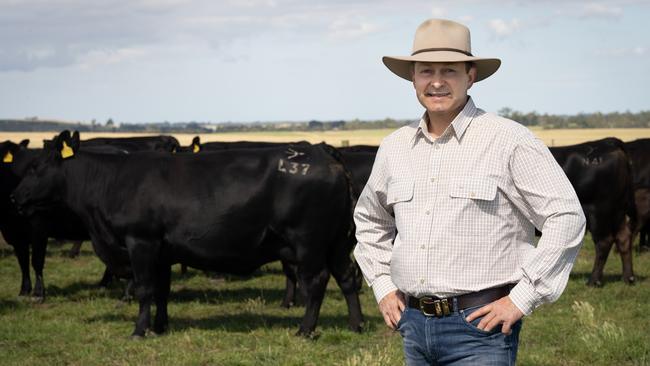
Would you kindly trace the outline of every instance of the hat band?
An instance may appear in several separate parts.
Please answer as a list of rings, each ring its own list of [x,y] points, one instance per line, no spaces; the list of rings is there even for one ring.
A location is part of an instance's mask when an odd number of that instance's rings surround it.
[[[424,52],[441,51],[449,51],[461,53],[466,55],[469,56],[473,57],[473,55],[469,52],[464,51],[459,49],[451,48],[426,48],[428,49],[424,49],[418,50],[412,53],[411,56]]]

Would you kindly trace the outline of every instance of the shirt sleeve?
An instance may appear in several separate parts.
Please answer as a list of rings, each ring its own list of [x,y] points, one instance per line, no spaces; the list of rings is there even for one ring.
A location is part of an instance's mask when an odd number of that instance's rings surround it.
[[[543,233],[536,247],[526,257],[521,269],[523,274],[521,281],[511,290],[510,297],[513,302],[525,315],[529,315],[539,305],[557,300],[566,286],[569,275],[582,242],[586,223],[583,211],[574,189],[562,169],[555,160],[547,147],[531,133],[518,141],[511,154],[509,161],[510,175],[519,198],[519,207]]]
[[[367,283],[371,287],[378,303],[386,295],[391,292],[397,290],[390,277],[390,265],[393,246],[393,240],[395,236],[395,222],[392,210],[387,207],[386,202],[388,173],[385,150],[382,143],[377,153],[370,177],[360,196],[354,211],[354,219],[356,227],[357,244],[354,251],[355,258],[361,269]]]

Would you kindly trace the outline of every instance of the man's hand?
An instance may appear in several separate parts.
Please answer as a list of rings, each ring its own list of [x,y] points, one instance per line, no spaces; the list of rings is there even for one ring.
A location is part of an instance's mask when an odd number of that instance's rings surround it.
[[[506,334],[510,334],[512,325],[524,316],[524,315],[511,300],[509,296],[505,296],[477,310],[469,315],[466,319],[469,323],[470,322],[479,317],[484,316],[477,326],[480,330],[489,331],[499,324],[502,324],[502,333]]]
[[[400,319],[403,311],[406,305],[404,295],[400,290],[396,290],[389,293],[380,300],[379,305],[379,309],[382,315],[387,326],[394,330],[395,330]]]

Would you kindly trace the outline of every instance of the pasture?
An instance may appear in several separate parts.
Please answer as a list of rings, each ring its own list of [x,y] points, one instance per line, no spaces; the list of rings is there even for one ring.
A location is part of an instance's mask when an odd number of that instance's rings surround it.
[[[343,141],[347,140],[350,145],[378,145],[384,137],[391,133],[394,129],[375,129],[377,130],[324,131],[260,132],[200,134],[201,142],[218,141],[238,141],[243,140],[256,141],[285,142],[305,140],[314,143],[324,141],[335,147],[341,146]],[[650,129],[634,128],[630,129],[554,129],[550,130],[532,129],[533,132],[549,146],[564,146],[609,137],[616,137],[624,141],[628,141],[641,138],[650,138]],[[42,147],[42,140],[52,138],[58,132],[0,132],[0,141],[10,140],[16,142],[26,138],[30,140],[30,147],[35,148]],[[98,137],[118,137],[149,136],[155,134],[131,133],[91,133],[85,132],[80,135],[83,140]],[[184,147],[190,144],[194,134],[173,134]]]
[[[312,341],[294,336],[304,308],[281,309],[279,305],[285,281],[278,262],[265,266],[251,277],[210,278],[195,269],[183,276],[176,265],[173,271],[172,290],[169,306],[170,329],[167,335],[136,341],[128,339],[137,311],[137,302],[120,303],[122,286],[116,283],[108,290],[95,287],[104,267],[91,250],[89,243],[85,243],[80,257],[72,260],[65,255],[69,246],[50,245],[45,271],[47,299],[44,304],[36,304],[18,296],[20,273],[11,247],[0,244],[0,364],[13,365],[140,365],[144,364],[205,365],[393,365],[403,364],[400,335],[385,328],[370,290],[365,286],[361,297],[366,323],[365,333],[357,334],[347,330],[347,313],[344,300],[333,279],[329,283],[317,330],[321,336]],[[636,286],[625,286],[620,279],[620,258],[613,251],[605,269],[605,287],[589,288],[584,285],[593,264],[594,245],[587,236],[564,294],[555,304],[545,305],[525,320],[520,340],[519,365],[650,365],[650,339],[647,316],[650,311],[650,254],[635,255],[635,268],[638,280]]]

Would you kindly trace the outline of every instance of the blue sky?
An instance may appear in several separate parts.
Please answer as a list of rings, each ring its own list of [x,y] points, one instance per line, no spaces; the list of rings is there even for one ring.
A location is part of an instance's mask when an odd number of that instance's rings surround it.
[[[527,112],[574,114],[582,112],[650,110],[650,1],[563,1],[549,0],[527,1],[487,0],[426,1],[344,0],[319,1],[269,0],[102,0],[0,0],[0,118],[22,118],[34,116],[74,121],[104,121],[110,117],[119,122],[188,121],[236,122],[404,118],[419,118],[423,110],[417,102],[411,84],[391,74],[380,61],[383,55],[409,55],[416,27],[427,18],[440,17],[460,21],[471,28],[473,53],[478,56],[502,58],[502,68],[493,76],[475,85],[470,92],[481,109],[495,112],[504,107]]]

